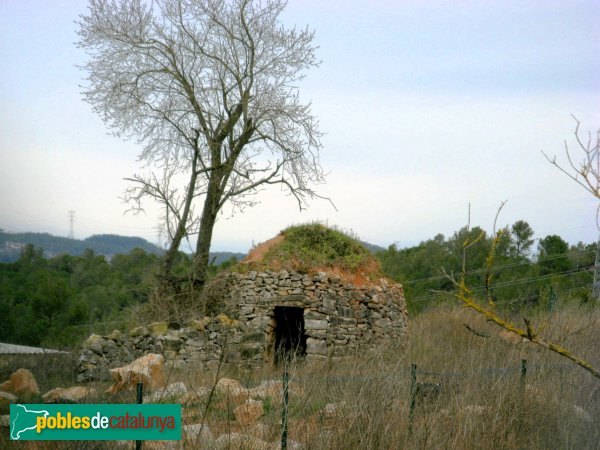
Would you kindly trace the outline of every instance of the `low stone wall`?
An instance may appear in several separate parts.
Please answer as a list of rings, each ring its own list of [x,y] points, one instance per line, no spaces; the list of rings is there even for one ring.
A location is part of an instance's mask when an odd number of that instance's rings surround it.
[[[273,361],[275,348],[275,307],[289,307],[302,308],[304,333],[306,341],[305,357],[308,362],[348,356],[366,350],[375,350],[387,343],[402,343],[407,333],[407,309],[401,286],[384,280],[358,286],[344,281],[339,277],[320,272],[316,275],[272,271],[258,272],[251,271],[247,273],[228,272],[220,275],[207,286],[208,300],[224,314],[191,321],[181,329],[170,329],[167,323],[157,323],[131,330],[127,336],[116,331],[105,337],[93,335],[85,342],[78,363],[79,381],[108,378],[108,369],[125,364],[148,352],[164,354],[167,364],[171,361],[178,369],[190,364],[209,369],[217,367],[222,354],[224,362],[249,367],[258,367]]]
[[[230,343],[232,348],[241,341],[243,335],[239,323],[224,315],[213,318],[206,317],[200,320],[192,320],[183,328],[171,329],[165,321],[137,327],[125,334],[117,330],[106,336],[92,335],[84,342],[77,362],[78,382],[97,380],[105,381],[110,379],[109,369],[123,366],[148,353],[162,354],[167,362],[167,367],[183,368],[192,363],[200,369],[212,369],[217,367],[223,351],[227,352]],[[227,362],[239,360],[238,355],[230,352]]]

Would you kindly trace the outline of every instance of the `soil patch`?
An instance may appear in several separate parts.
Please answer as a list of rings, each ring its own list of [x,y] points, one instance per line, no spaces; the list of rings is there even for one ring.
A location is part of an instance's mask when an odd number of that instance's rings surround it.
[[[286,238],[282,233],[260,244],[250,251],[248,255],[239,264],[249,264],[258,262],[262,261],[265,255],[270,249],[279,244]]]

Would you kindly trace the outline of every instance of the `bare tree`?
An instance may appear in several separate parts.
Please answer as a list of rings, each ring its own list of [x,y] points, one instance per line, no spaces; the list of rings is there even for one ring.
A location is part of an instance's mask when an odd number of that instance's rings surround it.
[[[133,183],[124,196],[136,212],[143,209],[142,201],[149,197],[164,206],[164,229],[170,241],[164,260],[163,276],[173,284],[172,263],[184,238],[197,236],[193,275],[194,283],[202,285],[205,279],[213,230],[219,213],[228,201],[234,211],[253,204],[254,194],[267,185],[278,184],[296,199],[300,208],[317,195],[311,186],[325,181],[319,161],[320,133],[309,104],[300,102],[297,84],[311,67],[318,66],[313,43],[314,33],[306,29],[286,29],[278,20],[287,2],[280,0],[90,0],[88,15],[82,15],[79,22],[79,44],[89,55],[84,67],[89,84],[84,92],[85,98],[117,136],[135,139],[144,146],[139,158],[145,165],[145,171],[128,179]]]
[[[545,157],[548,161],[598,199],[600,200],[600,129],[593,135],[589,132],[586,137],[582,137],[580,131],[580,122],[573,116],[576,123],[574,134],[575,136],[577,153],[580,155],[574,157],[565,140],[565,151],[567,159],[567,164],[562,165],[557,162],[556,156],[549,157],[546,153],[542,152]],[[598,227],[600,228],[600,204],[599,202],[596,213]]]

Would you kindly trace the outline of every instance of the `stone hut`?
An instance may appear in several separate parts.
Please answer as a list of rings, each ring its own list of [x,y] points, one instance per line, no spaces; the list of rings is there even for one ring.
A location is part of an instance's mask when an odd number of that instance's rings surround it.
[[[270,363],[277,363],[284,357],[299,357],[311,361],[350,355],[362,350],[376,349],[383,344],[400,340],[406,335],[407,317],[402,288],[383,279],[364,285],[357,285],[346,281],[338,275],[321,272],[312,275],[295,272],[266,270],[261,272],[251,271],[245,274],[231,273],[226,275],[228,287],[224,292],[227,301],[232,303],[238,310],[237,320],[245,326],[239,349],[241,359],[254,366]]]
[[[314,224],[288,228],[279,235],[253,249],[245,260],[212,280],[205,288],[205,300],[210,316],[188,322],[185,327],[172,329],[165,323],[136,328],[126,336],[114,333],[109,337],[92,336],[85,345],[80,360],[80,380],[95,378],[100,365],[116,366],[150,351],[164,354],[167,362],[171,360],[180,368],[189,364],[214,366],[224,352],[226,362],[245,367],[259,367],[265,364],[279,364],[285,359],[300,359],[310,362],[337,358],[378,349],[387,344],[403,344],[407,333],[407,311],[402,286],[387,279],[382,275],[378,262],[362,244],[338,231]]]

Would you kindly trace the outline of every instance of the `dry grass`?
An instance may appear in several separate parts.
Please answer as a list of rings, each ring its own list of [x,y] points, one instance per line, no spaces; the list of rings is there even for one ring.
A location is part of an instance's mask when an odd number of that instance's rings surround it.
[[[306,449],[387,449],[404,448],[495,449],[600,448],[600,383],[588,373],[561,357],[530,343],[514,343],[499,336],[500,329],[471,311],[458,307],[439,306],[412,319],[409,345],[405,351],[394,348],[386,349],[375,355],[358,355],[351,360],[325,364],[321,367],[295,367],[290,370],[293,388],[290,404],[290,439],[304,444]],[[530,317],[533,322],[543,326],[544,334],[591,361],[600,362],[600,347],[596,344],[600,330],[600,312],[572,307],[555,313]],[[226,418],[224,402],[208,416],[207,422],[213,430],[255,433],[255,428],[242,429]],[[235,371],[221,375],[237,378],[250,388],[265,379],[279,378],[280,373],[266,369],[250,373]],[[260,420],[270,432],[267,441],[272,442],[280,437],[280,403],[270,402],[268,414]],[[409,406],[411,394],[410,363],[416,364],[419,387],[411,433],[409,423]],[[212,380],[197,374],[195,379],[187,378],[187,384],[208,386]],[[523,383],[521,376],[521,359],[527,359],[527,373]],[[336,404],[334,414],[325,414],[324,407],[332,403]],[[480,337],[466,329],[464,324],[486,337]]]
[[[391,347],[374,354],[357,355],[349,360],[324,363],[321,367],[290,366],[291,387],[288,438],[309,449],[600,449],[600,383],[588,373],[561,357],[531,343],[515,343],[499,336],[500,329],[472,311],[460,307],[438,306],[412,319],[407,349]],[[278,442],[281,431],[281,398],[269,398],[263,401],[266,412],[259,424],[243,428],[237,424],[232,412],[237,402],[227,396],[215,395],[208,406],[202,390],[214,386],[216,374],[190,370],[169,374],[169,382],[182,381],[200,395],[184,407],[184,422],[193,423],[203,421],[215,436],[235,432],[255,435],[270,443]],[[532,312],[529,317],[535,325],[542,326],[542,334],[596,364],[600,361],[600,347],[597,342],[600,331],[600,311],[567,307],[551,315]],[[238,379],[247,387],[257,386],[262,380],[281,379],[281,370],[267,368],[250,372],[231,369],[223,370],[218,376]],[[411,427],[409,419],[411,391],[410,363],[417,364],[418,393]],[[522,383],[520,368],[522,358],[528,361],[527,376]],[[215,448],[200,441],[186,444],[185,448]],[[9,444],[0,437],[0,447],[5,448]],[[86,448],[95,448],[91,442]]]

